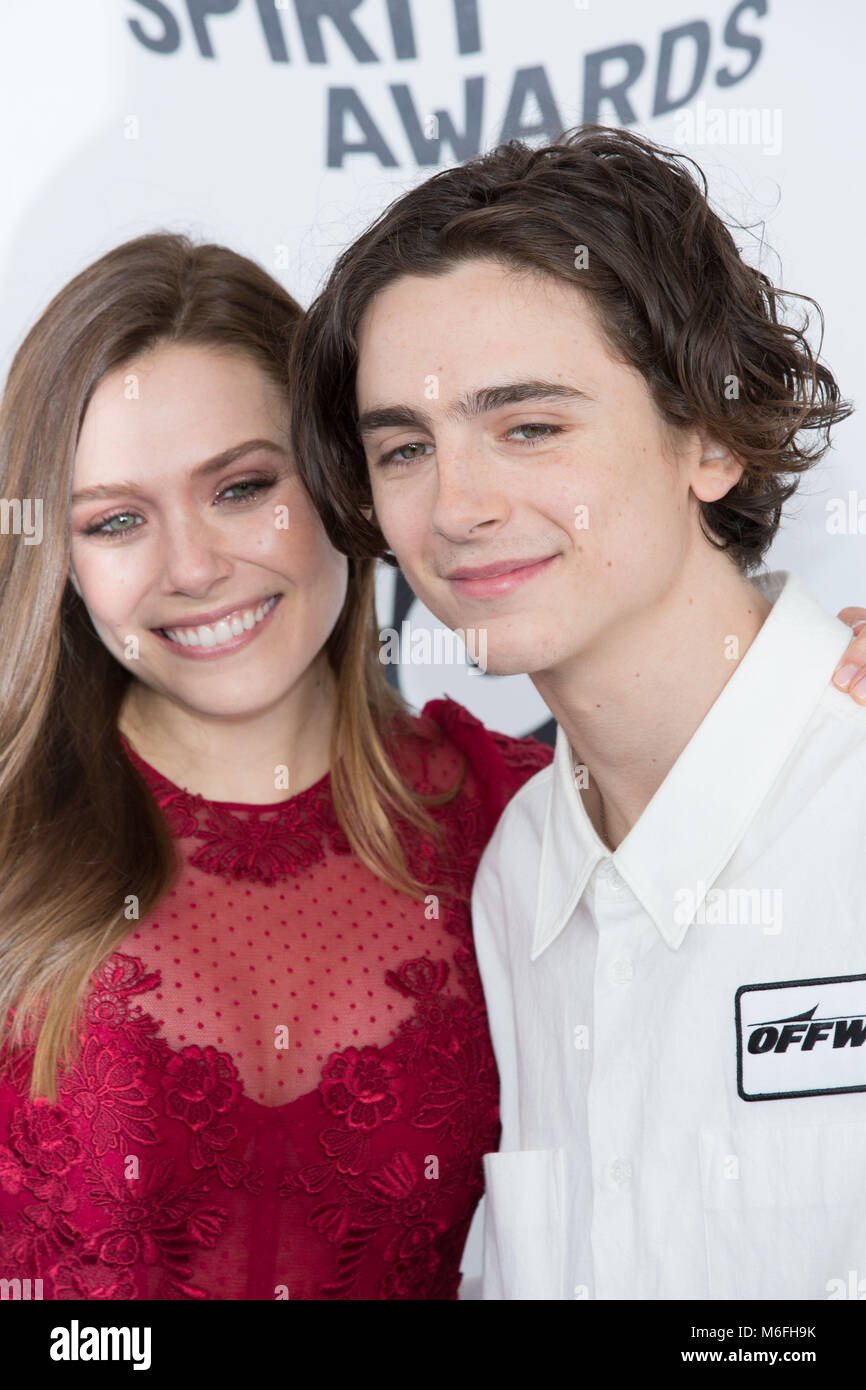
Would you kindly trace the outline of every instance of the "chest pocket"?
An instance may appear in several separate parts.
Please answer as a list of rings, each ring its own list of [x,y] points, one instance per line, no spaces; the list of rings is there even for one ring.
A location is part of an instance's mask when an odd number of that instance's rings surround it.
[[[485,1182],[484,1271],[483,1293],[484,1299],[529,1300],[559,1300],[564,1298],[564,1151],[560,1149],[487,1153],[483,1158]]]
[[[729,1299],[827,1299],[848,1296],[840,1291],[861,1280],[866,1280],[866,1122],[758,1128],[704,1129],[699,1141],[709,1297]]]

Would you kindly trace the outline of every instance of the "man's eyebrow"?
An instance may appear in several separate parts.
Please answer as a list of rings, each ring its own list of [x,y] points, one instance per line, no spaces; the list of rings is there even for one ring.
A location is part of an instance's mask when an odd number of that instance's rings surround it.
[[[199,464],[191,470],[190,477],[197,478],[211,475],[253,451],[266,450],[279,453],[288,459],[286,448],[270,439],[258,438],[241,442]],[[120,481],[116,483],[98,484],[78,490],[71,496],[71,503],[75,504],[82,501],[110,497],[120,493],[130,493],[137,494],[140,490],[140,485],[134,482]]]
[[[446,418],[456,421],[470,419],[512,404],[519,404],[525,401],[559,400],[588,401],[592,399],[587,393],[565,383],[533,379],[480,388],[457,399],[444,413]],[[358,428],[362,436],[384,428],[417,427],[432,430],[432,420],[428,412],[406,404],[373,406],[359,417]]]

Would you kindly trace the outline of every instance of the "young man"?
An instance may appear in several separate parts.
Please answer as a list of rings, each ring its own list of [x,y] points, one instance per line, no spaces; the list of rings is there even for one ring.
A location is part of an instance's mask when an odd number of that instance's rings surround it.
[[[398,200],[339,260],[297,343],[294,434],[300,467],[338,547],[376,554],[385,538],[417,595],[450,628],[484,629],[490,673],[528,672],[559,723],[554,760],[509,803],[482,861],[473,898],[475,934],[501,1082],[502,1148],[487,1157],[486,1298],[826,1298],[866,1267],[866,708],[831,683],[850,635],[791,574],[755,575],[800,472],[823,455],[831,425],[850,413],[829,370],[812,356],[804,336],[777,321],[777,290],[747,265],[682,162],[629,133],[586,127],[543,151],[513,144],[435,177]]]

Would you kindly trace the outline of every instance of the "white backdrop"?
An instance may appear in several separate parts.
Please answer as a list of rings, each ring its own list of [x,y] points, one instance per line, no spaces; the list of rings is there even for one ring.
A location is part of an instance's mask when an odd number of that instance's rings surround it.
[[[450,0],[39,0],[5,0],[0,10],[0,88],[3,198],[0,207],[0,370],[3,374],[24,332],[58,288],[89,262],[124,239],[161,227],[225,243],[259,261],[306,306],[335,256],[394,196],[440,168],[514,135],[540,144],[581,119],[624,124],[689,154],[705,168],[715,208],[752,229],[734,236],[746,256],[784,287],[812,294],[826,311],[824,354],[846,395],[858,403],[864,365],[862,251],[864,196],[861,116],[866,20],[856,0],[669,0]],[[860,411],[835,432],[833,451],[803,482],[768,564],[797,570],[828,609],[866,600],[866,427]],[[542,728],[547,715],[527,678],[481,678],[460,666],[401,667],[399,682],[413,706],[447,692],[492,725],[519,734]],[[395,575],[382,570],[379,599],[383,627],[394,619]],[[848,521],[840,532],[828,526],[828,516],[841,498]],[[477,1225],[464,1266],[469,1277],[477,1271]],[[417,604],[406,613],[415,628],[430,618]],[[439,141],[424,137],[432,115],[438,116]]]

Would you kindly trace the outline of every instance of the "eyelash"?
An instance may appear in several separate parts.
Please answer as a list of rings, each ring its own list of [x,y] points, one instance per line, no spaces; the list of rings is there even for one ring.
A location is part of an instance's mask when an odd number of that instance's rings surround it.
[[[527,422],[514,427],[506,433],[511,434],[516,430],[533,429],[543,429],[546,433],[530,440],[515,441],[531,448],[544,442],[553,436],[562,432],[565,427],[540,423]],[[401,460],[394,458],[398,452],[423,441],[408,441],[385,454],[379,461],[379,467],[389,466],[398,469],[407,467],[418,459]]]
[[[140,527],[136,526],[117,531],[106,531],[102,529],[116,519],[137,515],[133,512],[122,511],[113,513],[92,523],[83,529],[82,535],[96,536],[100,539],[112,540],[129,535]],[[254,490],[239,498],[229,499],[229,502],[238,505],[243,505],[255,500],[257,493],[274,486],[275,478],[256,478],[242,479],[229,485],[216,495],[218,499],[237,488],[248,486]]]

